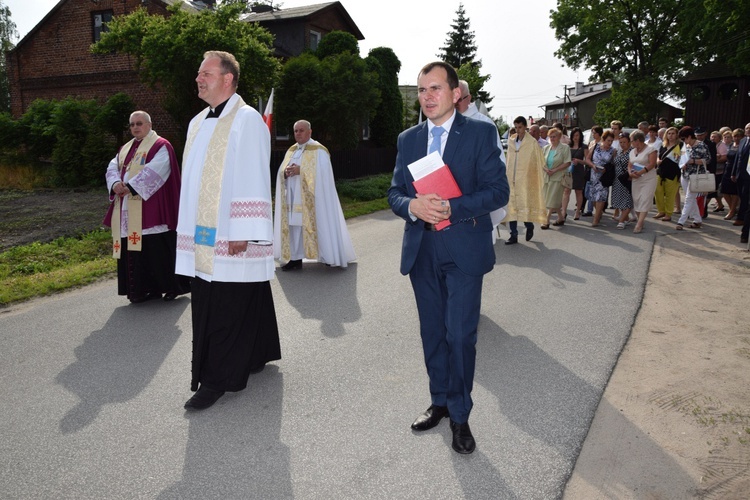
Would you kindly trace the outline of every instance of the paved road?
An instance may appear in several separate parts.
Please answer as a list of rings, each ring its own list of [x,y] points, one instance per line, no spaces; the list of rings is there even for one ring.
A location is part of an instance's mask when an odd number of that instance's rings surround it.
[[[114,280],[0,311],[0,369],[3,403],[0,407],[0,498],[193,498],[404,499],[421,498],[522,499],[559,497],[571,472],[602,393],[639,308],[654,239],[652,230],[640,234],[570,222],[561,230],[539,231],[532,243],[496,247],[498,264],[485,280],[471,425],[478,442],[475,454],[462,457],[451,450],[448,422],[426,433],[412,434],[409,423],[430,404],[410,281],[398,273],[402,223],[387,211],[348,222],[360,261],[344,270],[309,264],[300,272],[278,274],[273,290],[281,334],[283,359],[252,376],[247,390],[227,395],[208,411],[188,414],[181,407],[189,396],[191,329],[189,297],[130,306],[117,292]]]

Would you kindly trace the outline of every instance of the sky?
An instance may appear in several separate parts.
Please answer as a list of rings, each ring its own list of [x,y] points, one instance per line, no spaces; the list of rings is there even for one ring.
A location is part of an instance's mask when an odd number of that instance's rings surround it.
[[[487,0],[463,0],[464,9],[475,37],[477,56],[482,62],[482,74],[492,75],[484,87],[493,97],[491,115],[495,118],[501,117],[510,124],[516,116],[543,116],[541,106],[562,96],[564,85],[572,86],[576,81],[587,83],[592,72],[580,69],[574,72],[553,55],[559,45],[550,26],[549,12],[556,7],[557,0],[509,1]],[[391,48],[403,64],[398,78],[401,84],[415,85],[418,72],[423,65],[437,59],[440,48],[444,45],[459,6],[460,0],[407,1],[403,0],[380,0],[373,2],[358,0],[341,0],[342,4],[365,37],[359,44],[361,53],[364,58],[370,49],[383,46]],[[9,7],[21,39],[57,4],[59,0],[0,0]],[[283,9],[326,2],[318,0],[286,0],[281,3]]]

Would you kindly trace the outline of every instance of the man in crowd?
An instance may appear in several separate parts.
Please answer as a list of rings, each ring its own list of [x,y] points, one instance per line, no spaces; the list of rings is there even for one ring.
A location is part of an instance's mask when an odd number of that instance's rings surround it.
[[[348,263],[356,259],[351,239],[348,232],[336,189],[329,152],[323,145],[311,138],[312,132],[310,122],[300,119],[293,125],[296,144],[290,147],[278,171],[276,184],[274,234],[274,255],[276,259],[283,259],[288,262],[280,268],[284,271],[302,269],[302,258],[317,260],[331,266],[347,267]]]
[[[393,212],[405,220],[400,272],[409,275],[415,295],[420,322],[420,329],[431,397],[431,406],[411,424],[414,431],[423,431],[434,427],[449,415],[452,434],[452,449],[465,455],[474,451],[475,443],[468,421],[473,404],[471,397],[476,359],[476,346],[483,276],[494,268],[495,256],[491,234],[493,230],[490,213],[507,203],[508,188],[505,170],[496,141],[497,130],[488,124],[466,118],[456,112],[455,105],[461,95],[457,75],[453,67],[441,61],[424,66],[418,76],[418,97],[426,121],[403,132],[399,137],[396,164],[388,198]],[[455,179],[462,195],[445,200],[435,193],[416,193],[408,165],[434,152],[439,153]],[[447,218],[452,225],[437,232],[436,225]]]
[[[210,407],[227,391],[240,391],[246,387],[249,374],[261,371],[267,362],[280,359],[280,345],[270,281],[274,277],[273,229],[269,164],[270,160],[270,134],[261,116],[236,93],[240,69],[234,55],[225,52],[210,51],[205,53],[196,78],[199,97],[210,105],[191,120],[185,146],[183,180],[179,212],[176,271],[192,278],[192,306],[193,344],[191,390],[198,391],[184,404],[187,410],[200,410]]]
[[[543,196],[543,177],[544,159],[538,143],[526,128],[527,124],[526,119],[522,116],[518,116],[514,121],[515,134],[508,140],[508,154],[507,175],[510,188],[510,196],[505,221],[509,223],[510,237],[504,244],[509,245],[518,243],[518,233],[517,224],[519,220],[523,221],[526,229],[525,241],[530,241],[534,233],[534,222],[545,224],[547,220],[547,211]]]
[[[129,126],[133,139],[124,145],[109,165],[105,176],[111,202],[103,223],[112,228],[113,246],[113,256],[117,259],[118,283],[118,294],[127,296],[133,304],[163,296],[166,301],[173,300],[177,295],[189,292],[189,281],[174,274],[177,218],[180,188],[180,171],[172,145],[153,130],[150,115],[144,111],[135,111],[130,115]]]
[[[541,131],[539,125],[531,125],[528,129],[528,133],[537,143],[540,148],[545,148],[543,147],[547,145],[547,141],[541,138]]]
[[[621,121],[617,120],[613,120],[610,124],[610,128],[615,138],[613,142],[612,147],[616,149],[617,151],[621,151],[621,147],[619,143],[619,138],[622,131],[623,125]]]
[[[750,123],[745,124],[745,136],[740,142],[737,154],[732,169],[732,180],[738,183],[738,188],[740,195],[740,206],[738,214],[738,218],[733,224],[742,226],[741,235],[741,243],[747,243],[750,232]]]
[[[472,97],[469,87],[468,82],[464,80],[459,80],[459,88],[461,92],[461,96],[456,104],[456,109],[465,117],[483,121],[491,124],[497,128],[497,126],[490,117],[480,112],[475,103],[471,101]],[[500,150],[501,159],[505,164],[506,160],[499,133],[497,135],[498,146]]]

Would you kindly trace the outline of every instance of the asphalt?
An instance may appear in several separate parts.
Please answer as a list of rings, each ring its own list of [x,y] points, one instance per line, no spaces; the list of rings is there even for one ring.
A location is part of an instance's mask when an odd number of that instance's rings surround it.
[[[605,387],[640,307],[655,235],[649,229],[640,234],[569,221],[562,229],[538,230],[532,242],[508,246],[496,243],[497,266],[485,277],[471,423],[478,449],[467,457],[451,451],[448,422],[421,434],[410,431],[410,422],[430,404],[419,339],[417,315],[409,280],[398,272],[403,223],[387,211],[348,221],[359,261],[345,270],[307,263],[301,272],[278,273],[272,285],[284,357],[250,378],[247,390],[225,395],[215,406],[203,412],[187,413],[182,406],[190,396],[191,317],[189,297],[131,305],[117,294],[113,280],[0,310],[0,371],[3,403],[0,407],[0,498],[95,498],[410,499],[415,498],[532,499],[560,498],[573,469]]]

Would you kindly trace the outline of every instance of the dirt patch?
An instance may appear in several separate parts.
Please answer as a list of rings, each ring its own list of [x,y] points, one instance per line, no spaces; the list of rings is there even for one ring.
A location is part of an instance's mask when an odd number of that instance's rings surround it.
[[[62,236],[78,236],[100,228],[109,203],[105,189],[84,191],[74,190],[42,190],[30,191],[0,190],[0,252],[12,247],[37,242],[48,242]]]

